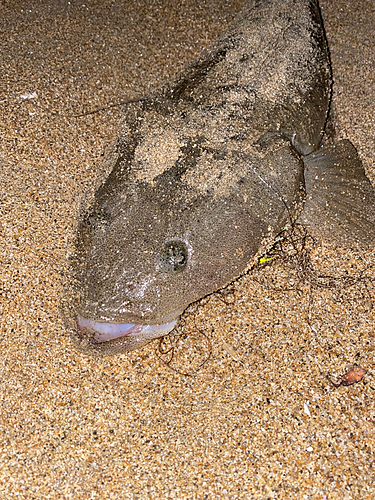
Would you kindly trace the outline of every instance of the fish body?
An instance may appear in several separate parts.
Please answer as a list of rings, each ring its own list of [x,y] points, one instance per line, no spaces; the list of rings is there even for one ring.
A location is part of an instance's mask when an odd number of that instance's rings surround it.
[[[94,352],[117,353],[137,348],[172,329],[177,318],[189,304],[227,284],[244,272],[263,248],[292,220],[304,213],[306,165],[314,171],[315,178],[327,166],[328,158],[317,155],[328,115],[331,87],[331,74],[327,44],[317,0],[251,0],[231,28],[197,59],[181,76],[152,95],[128,105],[121,131],[108,159],[113,169],[81,214],[77,225],[76,250],[71,262],[75,286],[69,310],[73,332],[79,345]],[[314,199],[307,204],[309,210],[304,222],[313,225],[317,219]],[[371,186],[364,181],[372,204]],[[348,146],[343,152],[347,166]],[[311,181],[311,191],[316,192],[315,183]]]

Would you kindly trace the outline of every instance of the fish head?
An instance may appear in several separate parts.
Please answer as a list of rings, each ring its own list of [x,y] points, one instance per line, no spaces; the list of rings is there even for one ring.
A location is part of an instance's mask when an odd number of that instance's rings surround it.
[[[201,136],[184,136],[180,130],[173,131],[155,126],[141,136],[135,131],[122,140],[115,154],[114,167],[105,181],[96,192],[92,201],[79,218],[76,235],[75,252],[70,265],[74,278],[74,303],[71,308],[75,323],[75,334],[85,346],[104,353],[117,353],[134,349],[155,338],[165,334],[175,326],[177,318],[189,304],[224,286],[242,273],[266,236],[278,230],[285,221],[285,206],[256,169],[270,169],[263,152],[251,156],[229,149],[223,144],[213,147]],[[296,187],[292,184],[290,191],[295,193]],[[163,168],[159,166],[158,161],[165,163]]]
[[[156,181],[154,185],[139,182],[136,187],[127,182],[120,197],[111,192],[109,179],[97,194],[94,204],[79,222],[77,233],[76,252],[72,262],[78,294],[76,309],[77,323],[80,334],[89,335],[99,343],[120,337],[121,349],[130,350],[123,345],[128,341],[138,347],[142,341],[166,333],[173,328],[176,319],[189,304],[225,285],[241,272],[259,243],[259,228],[253,227],[251,214],[241,208],[236,200],[224,199],[213,200],[209,195],[192,197],[179,183]],[[112,335],[105,327],[102,333],[96,333],[99,324],[113,324],[138,326],[130,333],[112,328]],[[139,330],[138,325],[147,326],[148,330]],[[89,319],[97,324],[84,322]]]

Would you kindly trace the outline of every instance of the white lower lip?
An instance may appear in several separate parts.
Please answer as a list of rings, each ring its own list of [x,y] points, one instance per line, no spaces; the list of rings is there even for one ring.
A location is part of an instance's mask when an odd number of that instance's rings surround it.
[[[77,328],[81,333],[85,333],[93,336],[94,339],[99,343],[109,341],[118,338],[131,335],[137,335],[146,333],[151,335],[160,333],[159,337],[165,335],[171,331],[176,324],[177,320],[174,320],[169,323],[161,325],[145,325],[127,324],[98,322],[89,320],[78,315],[76,319]]]

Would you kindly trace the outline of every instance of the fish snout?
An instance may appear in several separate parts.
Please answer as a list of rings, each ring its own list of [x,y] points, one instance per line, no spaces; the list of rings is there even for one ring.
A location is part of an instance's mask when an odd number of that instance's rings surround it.
[[[136,337],[141,336],[143,340],[147,339],[149,340],[166,335],[168,333],[174,328],[177,322],[177,319],[165,324],[157,325],[144,325],[104,322],[100,322],[87,319],[77,314],[76,321],[77,334],[81,337],[91,338],[94,343],[101,343],[111,341],[123,337]]]

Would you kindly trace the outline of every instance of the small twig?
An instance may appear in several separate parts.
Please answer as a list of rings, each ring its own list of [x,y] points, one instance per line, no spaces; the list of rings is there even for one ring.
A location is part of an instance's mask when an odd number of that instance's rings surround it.
[[[139,98],[129,99],[122,101],[117,102],[119,103],[113,103],[106,105],[106,106],[94,109],[94,110],[82,113],[70,115],[63,115],[69,117],[78,118],[91,115],[114,108],[137,102],[141,102],[146,101],[151,99],[148,97],[141,97]]]

